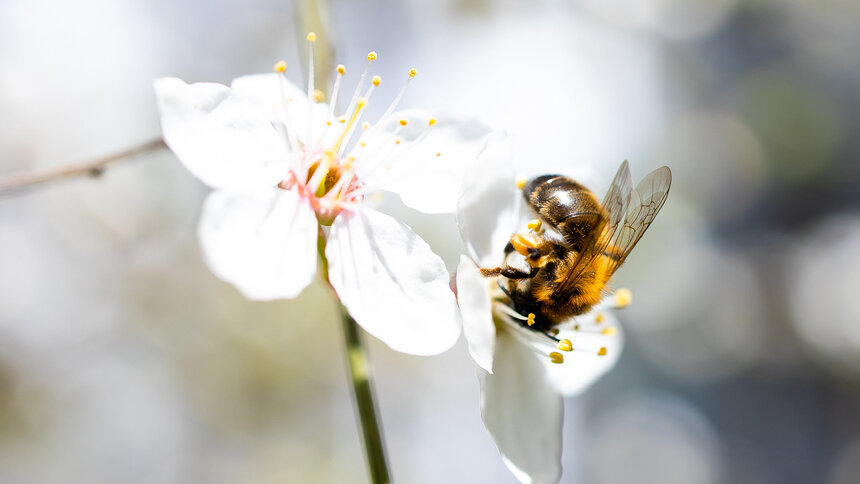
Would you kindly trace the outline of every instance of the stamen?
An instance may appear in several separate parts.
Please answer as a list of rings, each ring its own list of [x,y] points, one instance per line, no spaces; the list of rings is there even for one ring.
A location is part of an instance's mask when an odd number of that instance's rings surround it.
[[[602,335],[609,336],[613,336],[617,334],[617,329],[611,326],[606,328],[601,332]]]
[[[307,40],[309,41],[308,48],[308,60],[309,64],[308,75],[308,88],[307,92],[308,98],[312,99],[315,88],[314,87],[314,58],[313,45],[316,40],[316,34],[313,32],[309,32],[307,35]]]
[[[278,73],[283,73],[285,72],[287,68],[287,63],[282,60],[277,62],[274,66],[274,71]]]
[[[559,364],[563,363],[564,362],[564,358],[562,354],[557,352],[552,352],[548,355],[552,363]]]
[[[343,164],[343,171],[335,184],[326,194],[336,199],[341,196],[342,192],[348,191],[349,185],[352,181],[355,174],[354,167],[356,159],[354,156],[349,156]]]
[[[523,178],[519,178],[516,182],[516,185],[518,189],[523,189],[526,183],[527,183],[527,179]]]
[[[312,178],[308,181],[307,186],[314,191],[317,196],[321,196],[319,190],[324,189],[325,179],[334,160],[334,154],[330,151],[327,150],[319,161]]]
[[[406,119],[400,119],[399,122],[400,126],[404,127],[407,126],[408,122]]]
[[[435,125],[437,122],[438,121],[434,118],[430,118],[428,122],[428,125],[431,126]]]
[[[342,156],[351,137],[355,127],[354,122],[360,115],[361,108],[366,106],[375,88],[380,85],[382,79],[378,76],[374,76],[372,80],[371,85],[363,98],[359,98],[355,113],[346,127],[344,132],[341,136],[336,146],[338,146],[338,156]]]
[[[595,317],[595,323],[597,323],[598,324],[603,322],[605,318],[605,315],[602,313],[597,313]]]
[[[542,223],[540,219],[534,219],[527,223],[527,228],[535,232],[537,232],[540,230]]]
[[[354,93],[346,111],[348,113],[354,110],[360,96],[360,93],[363,88],[364,83],[369,70],[370,65],[373,61],[377,59],[377,54],[373,50],[367,54],[367,59],[368,61],[363,72],[360,77],[358,84],[356,86]]]
[[[515,319],[522,321],[527,321],[528,318],[518,313],[511,308],[507,305],[497,301],[494,305],[496,309],[498,309],[507,315]]]
[[[313,45],[316,40],[316,34],[312,32],[307,33],[308,47],[308,79],[307,94],[309,101],[314,100],[314,93],[315,89],[314,84],[314,64]],[[308,102],[307,125],[307,132],[306,145],[310,146],[314,146],[313,125],[313,114],[314,102]],[[310,149],[305,149],[305,164],[310,167]]]
[[[598,356],[605,356],[607,353],[607,349],[606,347],[602,347],[597,351]]]
[[[533,326],[535,323],[535,315],[534,313],[530,313],[528,314],[527,325],[529,326]]]
[[[324,100],[324,94],[321,90],[317,89],[315,89],[313,94],[313,98],[316,102],[320,102]]]
[[[341,145],[347,136],[351,131],[351,129],[366,104],[366,100],[360,97],[350,119],[341,135],[333,146],[332,151],[336,150],[340,152],[342,147]]]
[[[615,307],[619,309],[623,308],[629,305],[632,301],[632,293],[629,289],[621,288],[616,291],[614,295],[615,303]]]
[[[559,341],[557,345],[558,350],[569,352],[573,350],[573,347],[571,341],[567,339],[562,339],[564,340]]]
[[[331,99],[329,107],[329,117],[333,117],[342,79],[346,71],[344,64],[339,64],[336,69],[337,74],[334,83],[332,90]]]
[[[417,74],[417,69],[413,68],[409,70],[407,80],[405,84],[381,117],[378,122],[380,124],[393,112],[405,93],[409,83]]]

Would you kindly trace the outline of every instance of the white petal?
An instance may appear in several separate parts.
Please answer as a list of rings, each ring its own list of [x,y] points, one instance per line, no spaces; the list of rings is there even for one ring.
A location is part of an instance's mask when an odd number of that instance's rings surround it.
[[[375,128],[362,139],[368,144],[359,157],[357,168],[358,174],[369,189],[381,189],[399,194],[404,203],[412,208],[427,213],[449,213],[455,211],[464,167],[473,161],[483,147],[485,138],[491,131],[486,124],[470,119],[459,119],[443,114],[434,117],[436,123],[431,127],[428,123],[432,115],[417,111],[406,111],[392,114],[382,125]],[[404,127],[399,124],[400,120],[406,120],[408,124]]]
[[[500,332],[496,344],[494,375],[484,374],[481,380],[482,417],[487,428],[500,450],[508,467],[522,483],[556,483],[561,477],[561,461],[563,414],[563,403],[560,396],[548,381],[542,365],[533,351],[505,332]]]
[[[430,247],[407,226],[390,217],[363,206],[358,206],[355,210],[341,212],[332,225],[326,250],[330,281],[348,311],[364,329],[397,351],[420,355],[438,354],[452,347],[459,335],[460,323],[455,297],[449,286],[449,276],[442,259],[431,251]]]
[[[269,119],[253,106],[238,99],[227,86],[211,83],[187,84],[177,78],[160,78],[154,84],[165,142],[188,169],[206,184],[213,187],[274,186],[286,175],[288,154],[283,136],[273,127]]]
[[[461,255],[456,275],[457,289],[457,299],[463,324],[463,329],[470,353],[475,362],[489,373],[493,373],[493,355],[495,344],[496,331],[492,316],[490,294],[488,286],[488,279],[482,277],[473,261],[465,255]]]
[[[580,331],[569,329],[560,328],[559,339],[570,339],[575,349],[571,352],[563,352],[564,360],[563,364],[554,364],[548,358],[543,360],[551,382],[560,393],[567,396],[573,395],[583,392],[615,366],[623,350],[624,338],[621,328],[612,312],[608,310],[600,311],[604,319],[600,324],[594,325],[595,311],[577,317],[576,321],[586,323]],[[601,330],[612,327],[614,335],[607,335],[601,334]],[[606,348],[606,355],[600,357],[595,353],[602,347]],[[554,351],[551,347],[547,351]]]
[[[474,259],[484,267],[495,267],[502,261],[504,247],[512,234],[518,229],[517,225],[522,196],[516,184],[512,158],[513,154],[511,143],[508,137],[501,133],[494,133],[487,140],[484,148],[476,160],[467,166],[464,173],[462,192],[458,202],[457,215],[460,233]]]
[[[309,103],[306,92],[288,80],[282,75],[273,73],[244,76],[234,79],[231,84],[232,91],[244,101],[254,105],[271,121],[283,124],[295,130],[295,134],[303,143],[307,143],[310,134],[316,139],[322,136],[328,115],[328,105],[324,103]]]
[[[318,228],[314,213],[308,201],[293,192],[273,188],[252,191],[218,190],[209,195],[205,203],[198,230],[204,255],[209,266],[217,276],[231,283],[250,300],[266,300],[295,297],[311,282],[316,273]]]

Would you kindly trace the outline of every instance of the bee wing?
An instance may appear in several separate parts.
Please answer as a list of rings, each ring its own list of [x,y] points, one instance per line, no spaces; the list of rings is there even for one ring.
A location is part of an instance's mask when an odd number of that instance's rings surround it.
[[[608,269],[610,275],[617,270],[650,225],[662,207],[667,197],[671,183],[671,172],[668,167],[664,166],[652,172],[641,181],[631,193],[630,199],[625,211],[623,223],[615,230],[609,244],[603,249],[609,249],[612,259]]]
[[[607,212],[607,222],[602,232],[594,231],[590,234],[589,240],[586,241],[576,261],[559,288],[563,291],[571,287],[582,273],[590,267],[592,261],[602,254],[611,245],[617,230],[625,217],[625,209],[629,204],[633,191],[633,183],[629,168],[628,162],[624,161],[621,165],[609,188],[602,205]]]

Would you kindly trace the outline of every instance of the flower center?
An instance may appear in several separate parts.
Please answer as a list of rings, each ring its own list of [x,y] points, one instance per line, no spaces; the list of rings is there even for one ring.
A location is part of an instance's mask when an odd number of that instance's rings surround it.
[[[368,161],[364,155],[368,140],[373,141],[373,131],[391,115],[406,91],[409,81],[417,75],[417,70],[413,68],[409,70],[406,83],[375,125],[361,120],[373,92],[381,83],[380,76],[373,76],[368,87],[364,89],[371,63],[377,59],[377,52],[368,53],[366,66],[348,103],[346,110],[340,115],[335,113],[346,68],[342,65],[336,66],[336,75],[331,91],[329,104],[320,106],[326,95],[314,85],[313,45],[317,36],[312,32],[307,35],[309,59],[307,86],[308,110],[296,109],[285,96],[287,83],[285,75],[287,64],[281,60],[273,67],[278,76],[281,91],[285,140],[291,154],[290,170],[278,187],[295,191],[310,201],[321,224],[329,226],[340,212],[351,204],[361,202],[364,196],[365,184],[357,174],[356,165],[362,164],[362,173],[372,175],[374,170],[388,168],[385,157]],[[301,137],[294,128],[303,116],[307,117],[306,130]],[[407,120],[400,120],[398,130],[407,124]],[[428,128],[435,124],[435,120],[431,118]],[[359,141],[351,142],[357,132]],[[398,145],[401,140],[397,139],[393,142]]]

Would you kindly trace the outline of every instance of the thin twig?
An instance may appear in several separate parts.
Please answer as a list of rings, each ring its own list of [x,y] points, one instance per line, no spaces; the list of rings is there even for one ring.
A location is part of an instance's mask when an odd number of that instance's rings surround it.
[[[97,177],[102,175],[108,165],[131,158],[144,153],[165,147],[164,140],[158,138],[117,153],[85,162],[58,167],[35,172],[17,173],[0,177],[0,192],[24,189],[38,185],[62,179],[85,176]]]

